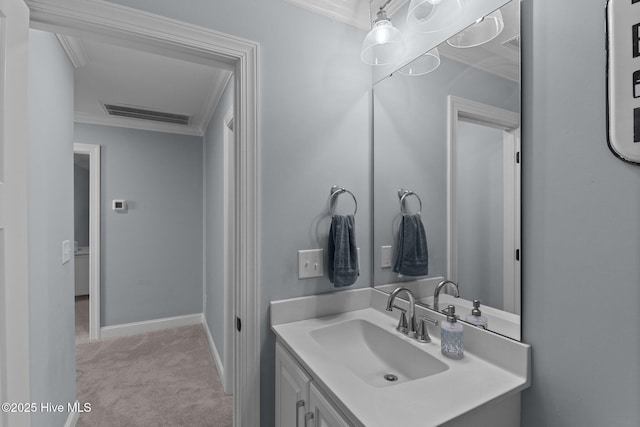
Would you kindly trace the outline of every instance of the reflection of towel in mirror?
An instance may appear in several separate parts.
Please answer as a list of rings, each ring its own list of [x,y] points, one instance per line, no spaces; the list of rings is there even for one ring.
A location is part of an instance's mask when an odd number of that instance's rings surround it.
[[[403,215],[398,234],[395,253],[395,257],[393,265],[393,271],[406,276],[419,276],[428,275],[428,250],[425,230],[419,214],[412,215]]]
[[[355,240],[355,220],[353,215],[344,216],[340,215],[335,215],[332,219],[329,235],[328,250],[328,270],[329,280],[334,283],[334,287],[342,287],[352,285],[356,281],[359,274],[357,246]]]

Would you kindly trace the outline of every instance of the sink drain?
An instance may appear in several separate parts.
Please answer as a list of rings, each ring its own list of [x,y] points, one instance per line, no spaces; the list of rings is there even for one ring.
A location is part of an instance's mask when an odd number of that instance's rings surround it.
[[[392,374],[385,374],[384,377],[385,380],[391,382],[393,382],[398,381],[398,377],[396,375]]]

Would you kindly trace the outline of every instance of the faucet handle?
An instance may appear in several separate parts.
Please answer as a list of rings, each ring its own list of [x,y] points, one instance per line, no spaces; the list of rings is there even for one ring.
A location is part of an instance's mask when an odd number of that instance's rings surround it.
[[[420,317],[419,319],[418,328],[416,336],[416,340],[423,343],[430,343],[431,339],[428,332],[427,323],[431,323],[432,325],[437,326],[439,321],[431,319],[427,317]]]
[[[398,309],[400,310],[401,314],[400,316],[398,326],[397,324],[396,330],[404,334],[408,334],[408,323],[406,315],[406,310],[399,308]]]

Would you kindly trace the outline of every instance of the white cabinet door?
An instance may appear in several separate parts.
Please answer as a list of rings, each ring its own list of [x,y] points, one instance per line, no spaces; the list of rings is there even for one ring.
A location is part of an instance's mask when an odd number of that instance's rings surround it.
[[[277,342],[276,345],[276,426],[281,427],[303,427],[305,414],[309,409],[309,386],[311,379],[281,344]]]
[[[313,427],[353,427],[340,413],[331,402],[317,387],[315,383],[311,383],[310,388],[310,395],[309,402],[311,410],[313,423]]]

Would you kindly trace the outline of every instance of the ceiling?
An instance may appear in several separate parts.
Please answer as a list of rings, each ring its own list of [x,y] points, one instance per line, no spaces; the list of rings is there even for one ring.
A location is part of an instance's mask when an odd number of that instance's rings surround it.
[[[232,73],[226,70],[142,51],[69,36],[57,36],[75,68],[75,121],[79,122],[199,136],[203,135]],[[166,113],[188,116],[188,125],[107,115],[106,104],[129,107]]]
[[[504,22],[504,29],[499,35],[489,42],[473,48],[456,48],[449,45],[445,42],[438,46],[440,55],[491,73],[516,82],[520,82],[520,28],[519,1],[511,1],[500,9]]]
[[[284,0],[288,2],[338,21],[354,26],[362,30],[367,31],[371,30],[371,24],[379,7],[384,4],[387,0]],[[398,9],[408,2],[408,0],[392,0],[385,9],[390,16]]]

